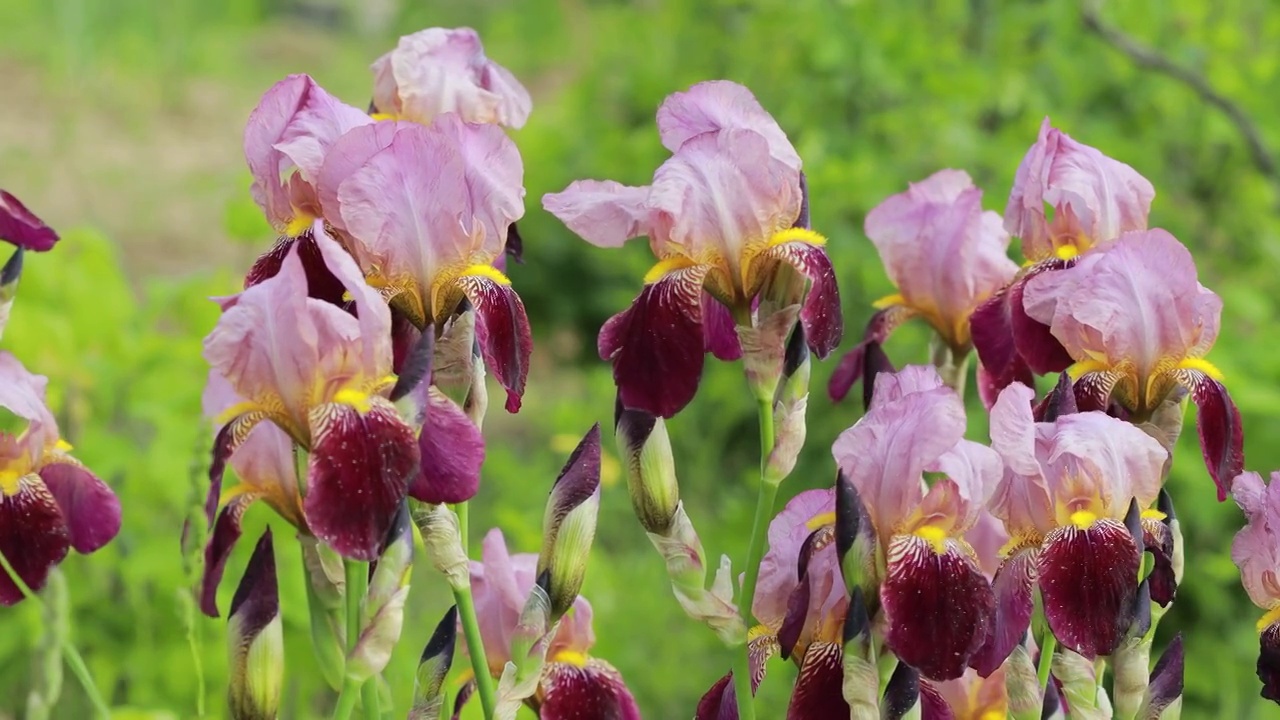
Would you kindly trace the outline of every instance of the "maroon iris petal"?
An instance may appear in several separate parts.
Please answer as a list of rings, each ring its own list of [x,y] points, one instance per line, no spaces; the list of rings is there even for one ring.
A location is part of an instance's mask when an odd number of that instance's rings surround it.
[[[1027,281],[1044,272],[1050,272],[1074,265],[1074,261],[1064,261],[1055,259],[1038,264],[1009,288],[1009,319],[1017,352],[1031,371],[1038,375],[1061,372],[1072,364],[1073,360],[1057,339],[1052,334],[1049,326],[1035,320],[1026,313],[1023,301],[1023,294]]]
[[[788,242],[774,247],[769,251],[772,256],[789,263],[811,283],[800,313],[800,322],[805,331],[810,348],[819,359],[825,358],[839,346],[843,332],[843,319],[840,303],[840,297],[835,272],[824,248],[801,242]]]
[[[888,551],[887,576],[879,591],[888,622],[887,644],[900,659],[920,671],[923,676],[932,680],[951,680],[963,675],[972,657],[982,646],[989,632],[995,609],[995,598],[991,587],[971,557],[953,543],[948,543],[944,553],[936,552],[930,542],[913,535],[894,536]]]
[[[345,299],[346,289],[328,267],[310,229],[296,238],[280,237],[272,248],[259,257],[246,275],[244,287],[249,288],[277,275],[285,259],[294,245],[298,245],[298,253],[308,282],[308,296],[345,308],[349,304]]]
[[[1147,717],[1160,717],[1164,710],[1183,694],[1185,657],[1181,632],[1179,632],[1167,646],[1150,674],[1147,692]]]
[[[458,503],[472,499],[478,490],[481,468],[485,455],[484,436],[460,408],[435,387],[428,389],[428,402],[424,424],[418,439],[421,467],[409,486],[409,495],[418,500],[429,503]]]
[[[523,303],[511,287],[486,277],[466,276],[461,279],[464,292],[476,310],[476,331],[486,365],[507,392],[506,410],[512,413],[518,412],[526,383],[532,346],[531,332]]]
[[[843,696],[843,653],[840,644],[828,642],[816,642],[809,645],[802,662],[786,715],[787,720],[824,720],[828,718],[848,718],[851,711]]]
[[[926,681],[919,684],[919,698],[921,710],[921,720],[955,720],[955,714],[939,690],[930,683]]]
[[[391,312],[392,325],[391,330],[393,357],[392,370],[396,375],[400,375],[406,362],[414,355],[414,350],[418,345],[423,333],[401,312],[392,307]]]
[[[1172,561],[1174,550],[1174,540],[1171,530],[1165,522],[1152,519],[1142,520],[1144,549],[1152,553],[1154,560],[1151,572],[1148,577],[1151,599],[1166,608],[1176,597],[1177,583]]]
[[[718,680],[701,698],[695,711],[694,720],[738,720],[738,714],[736,704],[736,696],[732,681],[732,672]]]
[[[43,587],[50,570],[65,558],[70,548],[70,538],[63,516],[53,495],[37,476],[31,475],[16,480],[16,488],[0,488],[0,550],[18,575],[33,591]],[[23,594],[6,572],[0,571],[0,605],[12,605],[23,599]]]
[[[241,520],[253,498],[242,495],[233,499],[218,515],[204,550],[204,565],[201,586],[201,611],[210,617],[220,617],[217,605],[217,590],[223,575],[228,558],[242,534]]]
[[[860,342],[842,356],[828,383],[828,395],[834,401],[841,401],[855,385],[866,376],[870,380],[875,371],[892,371],[887,357],[879,347],[899,325],[914,314],[910,309],[898,304],[876,312],[869,320]],[[881,365],[888,365],[888,370]]]
[[[1117,418],[1116,403],[1112,402],[1111,395],[1119,376],[1115,373],[1102,371],[1087,373],[1074,382],[1074,392],[1078,412],[1085,412],[1096,411],[1107,413]]]
[[[1029,627],[1034,605],[1032,593],[1038,559],[1038,548],[1032,547],[1016,551],[1003,562],[997,571],[992,584],[995,601],[992,629],[982,647],[969,663],[983,678],[988,677],[998,669],[1021,642],[1025,633]]]
[[[86,554],[97,550],[115,537],[121,527],[121,509],[119,500],[108,486],[84,467],[73,461],[46,464],[40,471],[40,476],[56,500],[68,527],[72,546],[79,553]]]
[[[206,498],[205,509],[208,523],[212,528],[221,495],[223,478],[226,466],[232,454],[247,438],[252,429],[266,417],[262,411],[254,411],[236,417],[218,430],[213,443],[211,462],[209,471],[210,485]]]
[[[993,397],[1006,387],[1016,381],[1030,385],[1033,376],[1025,361],[1018,353],[1013,333],[1010,298],[1012,286],[1002,290],[978,306],[970,316],[970,327],[971,337],[985,375],[983,379]]]
[[[0,240],[5,240],[23,249],[40,252],[50,250],[59,239],[58,234],[23,205],[17,198],[5,191],[0,190]]]
[[[1102,518],[1084,531],[1072,526],[1058,528],[1047,536],[1039,560],[1039,584],[1043,598],[1046,618],[1053,634],[1066,647],[1089,659],[1110,654],[1118,647],[1133,620],[1134,598],[1137,591],[1140,554],[1128,529],[1118,521]]]
[[[1262,684],[1261,697],[1280,704],[1280,623],[1272,623],[1261,632],[1259,640],[1260,651],[1256,666],[1257,675]]]
[[[310,419],[313,438],[304,508],[307,523],[315,535],[344,557],[364,561],[376,560],[380,546],[407,492],[409,480],[418,471],[419,457],[417,441],[411,428],[401,419],[393,406],[382,398],[372,397],[367,408],[358,409],[344,404],[330,403],[314,409]]]
[[[672,272],[656,282],[647,284],[629,308],[609,319],[600,330],[598,347],[601,358],[612,362],[614,378],[624,407],[641,410],[669,419],[689,403],[695,395],[703,368],[705,343],[702,316],[702,285],[708,270],[706,266],[695,266]]]
[[[702,314],[705,350],[720,360],[729,362],[742,358],[742,349],[736,329],[736,325],[729,309],[704,290],[702,294]]]
[[[542,678],[543,701],[538,716],[543,720],[575,720],[582,718],[605,720],[640,720],[640,714],[634,699],[617,670],[604,661],[592,658],[582,668],[574,664],[553,662],[549,665]]]
[[[1197,373],[1196,381],[1191,389],[1193,401],[1198,405],[1197,428],[1206,465],[1217,487],[1219,501],[1225,500],[1229,492],[1232,480],[1242,472],[1244,464],[1242,420],[1239,411],[1222,384],[1206,375]]]

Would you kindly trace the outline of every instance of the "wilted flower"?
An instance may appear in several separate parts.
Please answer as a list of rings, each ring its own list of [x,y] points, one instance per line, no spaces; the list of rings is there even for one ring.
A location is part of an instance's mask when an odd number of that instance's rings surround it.
[[[1067,267],[1082,253],[1115,239],[1125,232],[1145,230],[1154,190],[1149,182],[1129,166],[1074,140],[1052,126],[1046,117],[1037,139],[1020,164],[1004,217],[1004,228],[1019,239],[1028,267],[1003,291],[973,311],[972,336],[982,363],[982,386],[992,403],[996,393],[1014,381],[1030,383],[1032,373],[1043,374],[1062,371],[1072,361],[1042,323],[1030,318],[1024,308],[1023,289],[1032,278]]]
[[[868,342],[882,343],[897,325],[915,316],[926,320],[957,359],[967,356],[971,348],[969,317],[977,306],[1002,289],[1019,270],[1006,254],[1009,240],[996,212],[981,210],[982,191],[974,186],[967,172],[944,169],[917,183],[912,183],[907,191],[886,199],[866,216],[865,232],[876,246],[887,273],[899,292],[876,301],[877,315],[870,320],[863,340],[842,358],[839,368],[833,376],[828,390],[834,399],[842,399],[863,372],[863,355]]]
[[[561,192],[544,196],[543,206],[588,242],[601,247],[619,247],[630,238],[647,235],[658,263],[645,275],[645,287],[629,309],[614,316],[602,328],[599,339],[600,357],[613,362],[614,374],[624,405],[669,418],[686,405],[696,393],[706,351],[728,361],[744,354],[733,325],[765,327],[764,318],[751,319],[757,298],[783,309],[804,302],[798,317],[811,348],[823,358],[839,343],[842,323],[834,272],[824,250],[825,239],[809,229],[800,158],[779,126],[745,87],[726,81],[703,82],[665,99],[656,116],[663,145],[674,154],[656,170],[650,186],[630,187],[612,181],[578,180]],[[780,366],[787,327],[771,339]]]
[[[0,351],[0,406],[19,422],[17,432],[0,430],[0,550],[20,577],[32,590],[42,588],[50,570],[64,559],[71,547],[83,554],[92,553],[113,539],[120,529],[121,513],[119,501],[110,488],[70,454],[71,446],[61,439],[56,422],[45,402],[46,377],[31,374],[13,355]],[[0,604],[13,605],[24,597],[7,573],[0,572]],[[6,420],[4,427],[14,427]]]
[[[578,717],[610,717],[622,720],[639,720],[639,711],[620,674],[607,662],[588,653],[595,642],[591,606],[585,598],[577,597],[560,622],[547,653],[547,662],[536,694],[526,702],[545,720],[565,720]],[[485,536],[482,561],[471,563],[471,583],[486,656],[494,677],[500,676],[505,664],[512,659],[512,638],[516,634],[522,608],[536,581],[538,558],[535,554],[509,555],[501,530],[495,528]]]
[[[1075,362],[1069,373],[1076,378],[1076,392],[1083,409],[1106,409],[1111,399],[1123,407],[1132,422],[1145,422],[1168,397],[1188,391],[1199,407],[1198,427],[1205,461],[1223,500],[1231,479],[1243,469],[1243,433],[1239,413],[1221,381],[1221,374],[1205,357],[1214,344],[1220,328],[1221,298],[1198,283],[1192,254],[1170,234],[1159,229],[1125,235],[1114,244],[1082,256],[1075,266],[1030,280],[1026,286],[1025,307],[1031,318],[1047,324]]]
[[[531,100],[528,92],[509,71],[486,57],[478,34],[471,28],[429,28],[400,38],[396,48],[382,56],[372,64],[375,81],[372,111],[378,119],[388,118],[430,124],[442,113],[456,113],[469,123],[495,123],[516,128],[522,127],[530,114]]]
[[[276,570],[271,533],[269,528],[259,541],[237,589],[230,609],[228,634],[230,679],[228,705],[233,720],[274,720],[277,716],[284,680],[284,640],[280,613]]]
[[[998,606],[995,630],[974,665],[982,674],[992,673],[1024,635],[1031,621],[1033,585],[1038,583],[1050,631],[1067,648],[1090,658],[1114,652],[1133,621],[1142,550],[1126,523],[1139,510],[1152,517],[1155,511],[1147,511],[1158,495],[1167,453],[1159,443],[1137,427],[1099,412],[1068,413],[1051,422],[1035,422],[1032,412],[1033,389],[1015,383],[1001,393],[991,412],[991,444],[1005,462],[1005,472],[991,501],[991,512],[1002,520],[1012,538],[994,582]]]
[[[306,529],[348,558],[373,560],[418,468],[418,455],[415,435],[386,397],[392,386],[389,312],[375,290],[366,285],[353,260],[316,224],[312,231],[326,266],[351,295],[358,318],[335,305],[308,298],[308,280],[296,248],[287,255],[279,274],[232,297],[220,300],[224,313],[205,341],[205,356],[215,373],[227,382],[240,400],[218,416],[208,509],[211,523],[221,490],[221,475],[227,459],[262,421],[270,421],[310,455],[300,513],[294,504],[290,514],[305,520]],[[297,494],[276,472],[275,500],[292,506]],[[273,469],[283,469],[282,447],[277,440],[272,452]]]
[[[978,519],[1001,474],[1000,458],[989,448],[964,439],[965,420],[963,403],[932,368],[915,366],[877,378],[869,412],[837,439],[832,451],[840,468],[856,488],[877,533],[879,594],[888,625],[888,648],[930,680],[947,680],[961,677],[994,623],[994,597],[971,546],[963,539]]]
[[[1263,684],[1262,696],[1280,704],[1280,472],[1273,472],[1268,483],[1256,472],[1246,472],[1238,476],[1232,484],[1232,496],[1245,514],[1246,524],[1236,535],[1231,548],[1232,559],[1240,570],[1243,585],[1250,599],[1266,612],[1255,625],[1260,636],[1260,652],[1256,671]]]
[[[0,190],[0,239],[15,245],[20,249],[40,252],[50,250],[59,239],[58,234],[27,208],[15,197],[4,190]]]

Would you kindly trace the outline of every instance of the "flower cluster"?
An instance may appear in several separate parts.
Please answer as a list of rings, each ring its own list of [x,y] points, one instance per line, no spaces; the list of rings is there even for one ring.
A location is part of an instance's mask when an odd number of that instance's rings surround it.
[[[50,572],[64,559],[72,548],[83,555],[94,552],[115,538],[121,527],[121,505],[110,487],[71,454],[72,446],[63,438],[53,413],[46,403],[47,378],[32,373],[11,353],[0,350],[0,479],[0,553],[7,565],[0,573],[0,604],[10,606],[22,600],[27,592],[43,588]],[[51,250],[60,237],[12,195],[0,189],[0,238],[16,248],[0,269],[0,337],[10,317],[23,266],[25,251],[40,252]]]

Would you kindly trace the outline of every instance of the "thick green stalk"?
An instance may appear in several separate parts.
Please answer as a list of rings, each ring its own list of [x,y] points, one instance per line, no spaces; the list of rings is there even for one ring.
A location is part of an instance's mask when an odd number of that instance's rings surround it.
[[[469,585],[464,588],[454,588],[453,593],[472,665],[476,686],[476,693],[479,697],[486,720],[492,720],[496,707],[496,690],[484,649],[471,591]],[[464,502],[452,506],[458,518],[460,536],[464,553],[468,553],[468,503]]]
[[[348,657],[357,645],[360,635],[360,627],[361,605],[367,593],[368,583],[368,563],[344,559],[345,580],[346,628]],[[344,678],[343,686],[333,716],[333,720],[348,720],[364,684],[349,677]]]
[[[732,648],[732,665],[735,696],[738,709],[738,717],[755,720],[749,661],[749,653],[745,644],[741,647]]]
[[[1041,650],[1037,673],[1037,678],[1042,697],[1043,697],[1047,687],[1053,655],[1056,651],[1057,641],[1055,636],[1051,633],[1046,633]]]
[[[364,714],[365,720],[382,720],[380,705],[379,689],[375,678],[365,682],[361,691],[361,701]]]
[[[348,720],[350,717],[360,695],[360,690],[361,684],[349,678],[344,681],[342,690],[337,701],[333,715],[333,720]]]
[[[82,658],[68,636],[62,640],[62,650],[67,664],[82,686],[97,716],[105,719],[110,717],[110,711],[98,690],[89,671]],[[44,603],[19,576],[3,553],[0,553],[0,565],[27,600],[45,609]]]
[[[745,626],[749,628],[753,625],[751,608],[755,592],[769,524],[771,520],[779,484],[766,481],[764,472],[775,441],[772,397],[759,397],[758,404],[761,451],[761,474],[757,502],[744,570],[745,576],[739,600],[739,612]],[[749,682],[749,673],[743,673],[747,677],[739,677],[740,673],[735,672],[735,689],[740,720],[753,720],[755,716]],[[749,647],[745,642],[737,654],[742,656],[741,662],[735,662],[735,667],[749,667],[748,659]]]

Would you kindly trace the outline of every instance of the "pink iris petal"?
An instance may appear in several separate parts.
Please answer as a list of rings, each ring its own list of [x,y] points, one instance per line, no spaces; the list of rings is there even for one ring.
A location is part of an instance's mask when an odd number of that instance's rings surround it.
[[[984,513],[985,504],[1001,476],[1003,468],[1000,457],[989,447],[967,440],[961,440],[925,468],[926,472],[940,473],[945,476],[933,482],[917,509],[924,523],[936,523],[948,529],[950,535],[960,536],[970,531]]]
[[[1031,532],[1042,535],[1052,530],[1056,524],[1052,497],[1037,456],[1038,447],[1037,428],[1032,411],[1032,403],[1035,397],[1034,389],[1016,382],[1001,392],[991,410],[990,419],[991,446],[1001,457],[1005,465],[1004,474],[991,500],[991,512],[1002,520],[1011,534]]]
[[[614,377],[623,406],[668,418],[672,417],[691,401],[696,392],[704,362],[704,345],[701,294],[708,266],[695,266],[674,272],[655,282],[646,285],[631,307],[609,319],[601,329],[597,346],[601,358],[612,362]]]
[[[866,216],[865,231],[876,247],[891,279],[908,305],[923,313],[949,341],[961,349],[969,343],[968,319],[976,306],[1006,285],[1016,274],[1018,267],[1006,255],[1009,237],[1000,224],[999,215],[981,208],[982,193],[963,171],[943,170],[920,182],[911,184],[906,192],[888,198]]]
[[[1261,608],[1270,609],[1280,604],[1280,472],[1272,472],[1269,483],[1265,483],[1259,473],[1247,472],[1239,475],[1232,484],[1232,496],[1245,514],[1246,524],[1235,536],[1231,549],[1232,560],[1239,567],[1244,587],[1251,600]]]
[[[252,195],[278,231],[283,231],[300,211],[320,215],[313,188],[327,151],[334,141],[349,129],[373,122],[367,114],[334,98],[306,75],[291,75],[268,90],[248,119],[244,135],[244,153],[253,177]]]
[[[27,423],[24,430],[15,437],[11,437],[9,447],[0,445],[0,461],[25,455],[32,464],[38,461],[46,449],[59,439],[59,431],[54,416],[45,403],[45,392],[48,381],[46,377],[30,373],[16,357],[7,351],[0,351],[0,407]]]
[[[686,141],[704,133],[713,133],[728,129],[745,129],[754,131],[766,139],[772,156],[798,171],[801,167],[800,157],[777,122],[760,104],[748,88],[730,81],[719,80],[698,83],[687,91],[674,93],[666,98],[657,112],[657,123],[663,145],[673,153],[678,152]]]
[[[0,239],[16,245],[20,248],[38,252],[50,250],[59,240],[58,234],[27,208],[15,197],[4,190],[0,190]]]
[[[984,508],[980,513],[972,527],[965,533],[964,538],[974,550],[979,566],[988,578],[994,577],[1002,561],[1000,553],[1009,541],[1010,537],[1001,521]]]
[[[317,189],[329,221],[351,238],[351,250],[361,266],[388,279],[413,279],[425,305],[429,303],[437,276],[445,269],[487,264],[502,254],[510,224],[523,215],[523,167],[517,148],[498,126],[465,124],[456,114],[442,115],[429,127],[407,122],[378,124],[350,131],[335,144],[321,172]],[[425,307],[424,312],[444,309]]]
[[[965,429],[964,406],[953,391],[943,386],[933,370],[919,371],[910,369],[894,374],[882,374],[877,380],[870,411],[852,427],[842,433],[833,445],[833,454],[839,467],[850,479],[865,502],[882,542],[887,544],[889,536],[923,499],[923,472],[962,439]]]
[[[762,559],[752,609],[753,616],[762,624],[775,630],[780,627],[787,612],[789,599],[799,583],[798,559],[806,539],[825,522],[834,522],[835,502],[835,490],[830,488],[804,491],[793,497],[771,522],[768,531],[768,550]],[[822,575],[825,571],[821,565],[809,569],[816,575]],[[836,577],[839,595],[844,596],[843,581]],[[825,595],[816,599],[819,604],[827,604],[828,599]],[[832,520],[824,519],[830,513]]]
[[[545,210],[558,218],[571,230],[588,242],[599,247],[620,247],[629,239],[650,233],[650,212],[647,203],[649,187],[626,186],[613,181],[576,180],[561,192],[544,195],[542,203]]]
[[[1086,238],[1094,244],[1113,240],[1125,232],[1146,229],[1148,212],[1154,195],[1154,186],[1129,166],[1106,156],[1096,149],[1079,143],[1052,126],[1047,116],[1041,126],[1038,139],[1025,156],[1017,171],[1004,219],[1006,230],[1022,239],[1023,255],[1034,262],[1052,256],[1056,239]],[[1055,216],[1051,222],[1046,219],[1045,204],[1053,208]]]
[[[486,57],[478,34],[471,28],[430,28],[400,38],[396,48],[377,59],[371,67],[375,77],[373,101],[377,111],[427,125],[443,113],[457,113],[469,123],[496,123],[516,128],[522,127],[530,114],[532,103],[528,92],[509,71]]]
[[[1169,233],[1157,229],[1127,234],[1101,252],[1085,254],[1074,267],[1038,276],[1028,282],[1023,302],[1030,317],[1050,325],[1053,333],[1075,360],[1104,358],[1112,365],[1125,361],[1133,362],[1141,382],[1164,361],[1178,362],[1187,357],[1202,357],[1212,347],[1220,327],[1221,299],[1197,283],[1195,263],[1189,251]]]

